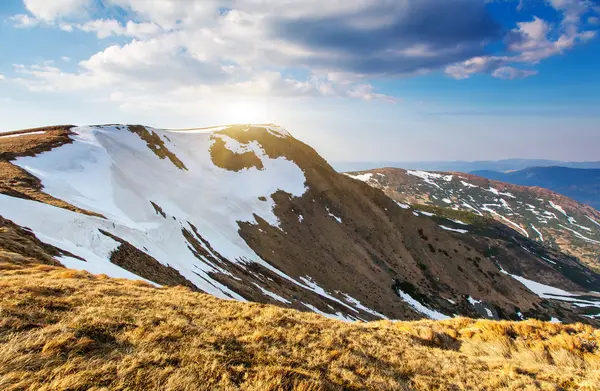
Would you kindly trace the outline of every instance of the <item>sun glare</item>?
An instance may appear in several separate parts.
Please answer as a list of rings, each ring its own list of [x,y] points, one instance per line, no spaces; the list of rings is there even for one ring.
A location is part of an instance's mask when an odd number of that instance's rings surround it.
[[[256,100],[242,100],[238,101],[235,101],[227,105],[227,107],[223,107],[222,112],[223,123],[233,124],[262,123],[267,123],[272,122],[267,107],[263,102]]]

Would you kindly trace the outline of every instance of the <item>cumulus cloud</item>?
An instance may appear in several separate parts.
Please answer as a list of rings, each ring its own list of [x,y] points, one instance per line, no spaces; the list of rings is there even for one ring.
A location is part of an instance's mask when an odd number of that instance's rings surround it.
[[[110,46],[77,64],[77,69],[67,72],[52,64],[19,65],[15,69],[19,75],[18,82],[33,90],[60,91],[99,91],[119,101],[142,102],[142,97],[163,102],[166,97],[183,105],[185,100],[196,101],[198,96],[235,95],[289,97],[312,96],[393,101],[399,100],[378,92],[373,86],[373,79],[412,76],[441,70],[460,80],[482,72],[501,79],[518,79],[536,75],[533,65],[594,37],[595,32],[584,30],[582,19],[595,16],[589,0],[546,0],[563,18],[558,26],[537,17],[520,22],[507,33],[490,17],[487,0],[348,0],[344,1],[296,0],[23,0],[30,15],[18,15],[13,18],[15,26],[32,27],[37,24],[59,28],[65,31],[84,31],[103,39],[111,37],[129,38],[127,43]],[[488,43],[505,43],[502,55],[488,54]],[[103,14],[98,10],[113,10]]]
[[[535,75],[537,72],[530,70],[520,70],[513,65],[534,65],[547,58],[562,54],[579,44],[587,42],[596,36],[596,30],[585,30],[582,18],[586,13],[596,12],[590,0],[547,0],[550,5],[558,12],[562,14],[562,21],[557,25],[553,25],[535,15],[531,21],[517,22],[517,27],[509,31],[505,38],[506,50],[511,54],[503,56],[479,56],[446,67],[446,73],[457,79],[463,79],[477,73],[488,73],[495,77],[506,79],[518,79]]]
[[[37,19],[49,22],[58,18],[84,14],[86,7],[90,5],[90,0],[22,0],[27,10]]]
[[[155,36],[161,32],[161,28],[157,25],[153,23],[138,23],[131,21],[129,21],[124,25],[113,19],[95,19],[82,24],[75,25],[75,27],[83,31],[95,33],[100,40],[112,36],[125,36],[139,38],[143,38]]]

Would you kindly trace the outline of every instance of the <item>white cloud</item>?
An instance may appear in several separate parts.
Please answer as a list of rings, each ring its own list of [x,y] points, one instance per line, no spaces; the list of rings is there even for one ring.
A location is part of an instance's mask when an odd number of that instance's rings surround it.
[[[5,78],[6,77],[2,74],[0,74],[0,81],[3,81]]]
[[[519,69],[512,67],[508,66],[504,66],[496,69],[492,73],[493,77],[507,80],[511,80],[520,79],[536,75],[538,72],[534,70],[527,70]]]
[[[90,4],[90,0],[22,0],[26,8],[35,18],[48,22],[52,21],[59,18],[64,17],[84,14],[86,7]]]
[[[446,73],[457,79],[465,79],[476,73],[488,73],[495,77],[505,79],[515,79],[527,77],[537,74],[534,70],[524,70],[516,68],[512,65],[533,65],[552,56],[561,55],[578,44],[585,43],[596,36],[596,31],[583,29],[582,16],[589,12],[597,12],[588,0],[547,0],[549,5],[562,14],[562,20],[559,25],[553,26],[546,21],[535,16],[529,21],[517,23],[517,27],[509,32],[505,39],[507,49],[513,55],[497,56],[480,56],[446,67]]]
[[[74,26],[82,31],[95,33],[100,40],[112,36],[125,36],[139,38],[145,38],[155,36],[161,32],[161,28],[157,24],[144,22],[140,23],[129,21],[124,26],[114,19],[99,19],[93,20]]]
[[[28,15],[23,14],[19,14],[11,17],[10,20],[14,21],[13,26],[16,28],[28,28],[36,26],[39,22],[37,19]]]
[[[501,56],[484,55],[486,44],[500,39],[500,29],[488,14],[481,0],[396,0],[349,0],[345,1],[293,0],[24,0],[30,15],[16,15],[13,20],[24,27],[38,23],[68,31],[86,31],[102,39],[116,36],[131,38],[127,44],[109,46],[77,64],[76,69],[68,72],[53,64],[19,65],[17,82],[34,91],[83,92],[108,96],[122,104],[151,106],[168,98],[182,107],[189,107],[186,103],[234,95],[289,98],[305,96],[338,97],[396,102],[396,98],[379,93],[370,81],[375,78],[423,74],[441,69],[454,78],[463,79],[482,72],[501,79],[516,79],[536,75],[531,65],[570,48],[593,37],[594,32],[581,30],[581,18],[584,14],[577,0],[547,0],[565,17],[558,27],[538,18],[520,23],[506,37],[506,53]],[[98,9],[113,10],[119,6],[118,12],[104,12],[104,18],[92,18]],[[116,13],[130,17],[125,21],[112,19]],[[142,105],[144,95],[148,101]]]

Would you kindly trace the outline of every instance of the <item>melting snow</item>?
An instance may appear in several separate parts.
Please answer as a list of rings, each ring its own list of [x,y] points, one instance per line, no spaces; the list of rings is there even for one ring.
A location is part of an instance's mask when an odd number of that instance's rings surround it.
[[[445,230],[460,233],[466,233],[470,232],[468,230],[460,229],[451,228],[443,225],[440,225],[441,228]]]
[[[341,224],[342,223],[342,219],[339,217],[338,217],[332,213],[330,211],[326,206],[326,209],[328,213],[329,216],[334,218],[337,222]]]
[[[576,231],[563,225],[564,224],[559,224],[559,226],[568,230],[575,234],[575,235],[581,239],[582,239],[591,243],[600,244],[600,241],[597,241],[587,237]]]
[[[575,295],[571,293],[564,290],[547,285],[530,280],[523,277],[511,274],[504,270],[505,269],[500,268],[500,271],[505,274],[508,275],[522,283],[525,287],[537,295],[542,298],[550,299],[554,299],[568,301],[573,301],[572,296]]]
[[[460,181],[463,186],[470,188],[475,188],[480,187],[475,185],[462,180]]]
[[[368,173],[362,174],[352,175],[347,173],[344,175],[346,175],[352,178],[365,182],[370,181],[368,180],[372,179],[373,174],[372,173]]]
[[[560,206],[556,204],[555,204],[551,201],[549,201],[549,205],[553,208],[557,210],[563,214],[564,215],[568,217],[568,216],[564,209]]]
[[[476,306],[474,305],[479,305],[485,310],[488,317],[493,318],[494,316],[492,311],[486,307],[483,303],[483,301],[474,299],[470,296],[469,295],[467,299],[471,305]]]
[[[595,224],[599,226],[600,226],[600,223],[594,219],[589,216],[586,216],[587,218]]]
[[[286,304],[290,304],[292,302],[270,291],[265,289],[259,285],[255,283],[253,283],[263,294],[274,299],[275,300]]]
[[[355,307],[380,318],[388,320],[389,318],[384,315],[365,306],[359,301],[349,295],[344,293],[344,297],[346,301],[350,303]]]
[[[544,239],[542,234],[532,223],[531,225],[533,229],[538,235],[540,239],[540,241],[542,241],[543,243]]]
[[[482,208],[482,209],[500,217],[501,218],[517,228],[522,232],[524,233],[527,238],[529,238],[529,233],[518,224],[512,221],[500,214],[493,210],[486,207]]]
[[[398,202],[399,201],[394,201],[398,206],[404,209],[410,209],[410,205]]]
[[[401,297],[407,303],[418,312],[422,313],[431,319],[438,320],[450,319],[450,317],[439,312],[434,310],[432,310],[426,307],[418,301],[413,298],[408,294],[400,290],[396,290]]]
[[[438,184],[433,181],[434,179],[443,180],[447,182],[451,181],[454,175],[445,175],[423,171],[415,170],[416,171],[410,170],[406,170],[407,175],[410,175],[418,177],[422,179],[427,183],[436,187],[442,189]]]
[[[506,196],[512,198],[516,198],[514,195],[508,192],[502,192],[490,186],[488,189],[484,189],[496,195],[501,195]]]

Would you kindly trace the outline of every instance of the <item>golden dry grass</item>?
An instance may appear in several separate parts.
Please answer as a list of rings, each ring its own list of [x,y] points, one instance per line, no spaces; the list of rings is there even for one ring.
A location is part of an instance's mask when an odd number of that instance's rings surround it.
[[[180,287],[155,288],[145,283],[114,279],[46,265],[28,267],[13,264],[0,270],[0,390],[11,390],[364,390],[600,390],[600,331],[584,325],[561,325],[532,321],[518,323],[477,320],[462,318],[445,321],[347,323],[326,319],[318,315],[259,304],[224,301]]]

